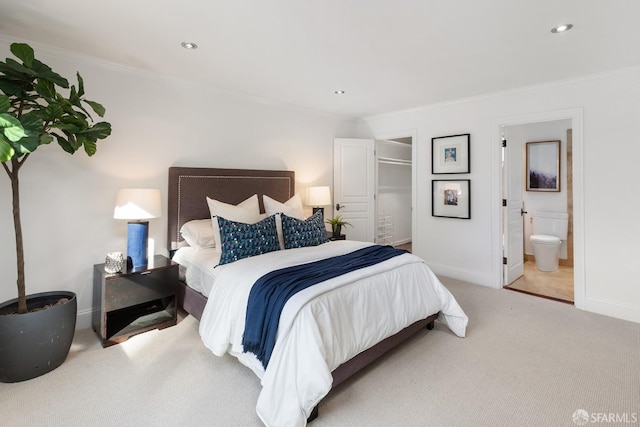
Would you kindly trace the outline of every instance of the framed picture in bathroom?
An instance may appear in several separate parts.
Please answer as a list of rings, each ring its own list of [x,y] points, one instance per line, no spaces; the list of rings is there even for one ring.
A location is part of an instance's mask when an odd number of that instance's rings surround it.
[[[470,173],[470,134],[460,134],[458,135],[436,137],[432,138],[432,174],[445,174]]]
[[[462,180],[432,180],[432,216],[439,217],[467,219],[471,219],[470,204],[470,179],[464,179]]]
[[[526,143],[526,191],[552,192],[560,192],[560,187],[561,179],[560,172],[561,140],[552,140],[548,141],[535,141]]]

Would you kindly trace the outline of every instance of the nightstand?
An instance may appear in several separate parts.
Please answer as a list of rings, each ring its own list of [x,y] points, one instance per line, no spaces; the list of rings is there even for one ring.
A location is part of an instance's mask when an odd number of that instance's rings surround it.
[[[341,233],[338,237],[334,237],[332,233],[328,233],[328,237],[330,241],[341,240],[346,240],[346,235],[342,234]]]
[[[94,264],[93,293],[93,301],[94,309],[92,323],[93,328],[101,339],[102,346],[106,347],[123,342],[131,336],[154,329],[162,329],[177,324],[178,265],[162,255],[157,255],[145,266],[136,268],[120,273],[109,274],[104,271],[104,264]]]

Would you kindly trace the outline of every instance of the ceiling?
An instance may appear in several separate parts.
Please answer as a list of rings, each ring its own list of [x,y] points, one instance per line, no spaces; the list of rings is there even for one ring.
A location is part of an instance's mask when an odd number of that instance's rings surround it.
[[[308,109],[352,117],[367,116],[640,65],[640,0],[247,0],[121,0],[99,1],[75,0],[1,0],[0,36],[7,41],[24,41],[60,49],[150,73],[176,77],[223,90]],[[562,23],[572,23],[575,27],[567,33],[551,34],[551,28]],[[183,41],[196,43],[200,48],[191,51],[180,47]],[[334,94],[335,90],[345,90],[343,95]]]

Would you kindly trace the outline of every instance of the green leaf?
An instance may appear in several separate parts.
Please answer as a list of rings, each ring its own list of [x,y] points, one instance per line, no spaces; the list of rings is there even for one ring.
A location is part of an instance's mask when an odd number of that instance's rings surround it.
[[[3,94],[0,94],[0,113],[4,113],[8,111],[11,105],[9,97]]]
[[[79,109],[83,112],[83,119],[85,120],[90,117],[90,114],[86,109],[81,103],[81,99],[78,95],[77,97],[75,86],[71,85],[71,93],[69,99],[70,104],[71,104]],[[79,112],[75,110],[74,111],[74,115],[78,116]]]
[[[44,145],[48,144],[52,142],[54,138],[50,135],[48,134],[44,134],[40,136],[40,145]]]
[[[68,80],[56,73],[48,66],[36,59],[34,59],[32,68],[35,72],[37,77],[46,79],[63,88],[69,88]]]
[[[62,117],[64,113],[63,109],[60,105],[53,103],[47,106],[44,110],[46,119],[49,121],[52,121],[60,119]]]
[[[28,129],[37,133],[42,130],[43,122],[45,120],[45,116],[42,111],[32,111],[24,114],[20,117],[20,121],[25,129]]]
[[[53,126],[66,132],[74,133],[74,134],[88,129],[89,125],[84,117],[76,115],[77,114],[71,115],[67,114],[57,123]]]
[[[36,150],[40,145],[40,139],[37,134],[33,133],[29,133],[18,141],[12,143],[12,147],[13,146],[17,153],[25,154],[30,153]]]
[[[0,113],[0,126],[3,130],[4,136],[10,141],[14,142],[18,141],[26,135],[23,127],[21,122],[16,118],[8,114],[4,113]]]
[[[7,142],[1,134],[0,135],[0,162],[5,162],[12,159],[14,157],[15,151],[11,145]]]
[[[2,68],[2,72],[8,75],[19,79],[25,81],[30,81],[35,78],[36,72],[11,58],[7,58],[3,67]]]
[[[79,97],[75,87],[73,84],[70,89],[70,94],[68,99],[70,103],[76,106],[81,107],[80,101],[80,97]]]
[[[22,97],[24,92],[20,85],[16,84],[12,80],[0,77],[0,91],[7,95],[11,96]]]
[[[47,79],[42,78],[38,78],[36,83],[34,85],[36,92],[44,98],[48,100],[56,98],[56,93],[55,86],[53,82]]]
[[[84,88],[84,84],[83,79],[80,74],[81,73],[77,72],[78,90],[78,97],[82,98],[81,97],[85,95]]]
[[[32,48],[28,44],[20,43],[12,43],[10,49],[15,56],[23,61],[27,67],[31,67],[33,63],[34,59],[34,52]]]
[[[37,149],[40,145],[49,144],[55,139],[64,151],[73,154],[82,147],[90,157],[96,153],[98,140],[108,137],[111,133],[111,125],[106,122],[93,123],[91,115],[95,113],[101,117],[105,114],[105,109],[101,104],[83,99],[85,94],[84,81],[80,73],[76,73],[78,84],[70,87],[68,80],[55,72],[47,65],[35,58],[33,49],[25,43],[13,43],[10,50],[15,57],[0,61],[0,159],[5,160],[20,157]],[[60,88],[69,89],[63,93],[59,93]]]
[[[83,146],[87,139],[86,137],[80,134],[77,134],[73,136],[74,140],[74,146],[76,149],[76,150]]]
[[[103,117],[106,111],[104,107],[100,104],[96,102],[87,100],[83,100],[84,102],[88,104],[99,117]]]
[[[69,152],[67,153],[73,154],[75,151],[73,147],[71,145],[65,138],[61,136],[56,134],[55,137],[58,143],[64,151]]]
[[[108,137],[111,133],[111,127],[110,123],[106,122],[100,122],[89,128],[79,133],[83,135],[87,139],[94,141]]]
[[[87,140],[83,142],[83,146],[85,151],[88,156],[92,156],[96,153],[97,149],[97,145],[96,142],[95,142]]]
[[[82,141],[79,141],[78,136],[75,134],[67,132],[64,132],[67,137],[67,141],[68,141],[71,147],[73,147],[75,153],[82,145]],[[80,138],[84,139],[83,137]]]

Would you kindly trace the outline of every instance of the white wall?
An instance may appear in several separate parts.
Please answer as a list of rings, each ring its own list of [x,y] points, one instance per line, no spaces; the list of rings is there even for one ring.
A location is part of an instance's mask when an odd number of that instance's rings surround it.
[[[582,159],[573,159],[582,163],[582,182],[574,183],[584,194],[574,194],[582,205],[580,228],[573,231],[582,235],[575,238],[583,244],[583,260],[575,260],[585,268],[581,276],[584,299],[580,308],[616,317],[640,322],[640,283],[636,268],[638,251],[637,242],[640,230],[637,214],[640,210],[640,200],[636,195],[635,186],[639,179],[640,127],[640,67],[616,72],[507,92],[366,118],[362,121],[358,136],[363,137],[405,129],[416,129],[414,160],[416,175],[416,225],[413,248],[437,273],[489,286],[501,284],[497,240],[500,210],[498,205],[500,186],[498,135],[496,124],[506,118],[581,108],[583,112],[583,128],[573,131],[582,135],[581,141],[574,139],[574,148],[580,151]],[[465,176],[471,179],[471,221],[431,217],[430,185],[433,177],[430,172],[431,137],[471,133],[471,173]]]
[[[571,128],[571,120],[559,120],[547,122],[526,124],[506,127],[504,131],[509,146],[520,145],[523,154],[522,163],[523,183],[525,187],[522,189],[524,206],[527,213],[524,217],[524,242],[526,254],[533,254],[533,248],[529,239],[532,234],[532,214],[539,211],[554,212],[567,212],[567,130]],[[550,140],[560,140],[561,153],[560,160],[560,192],[548,192],[526,191],[526,142],[547,141]],[[567,259],[567,244],[564,240],[560,249],[560,258]]]
[[[34,44],[36,57],[51,65],[55,71],[75,81],[76,69],[83,77],[88,98],[102,103],[106,109],[105,119],[113,125],[112,136],[98,144],[97,154],[89,159],[82,151],[71,157],[54,144],[40,148],[30,157],[21,170],[21,206],[25,248],[27,293],[57,290],[76,291],[79,307],[78,328],[90,326],[92,295],[92,267],[103,262],[108,251],[126,251],[126,222],[112,219],[116,190],[121,187],[152,187],[161,189],[166,213],[167,169],[172,166],[284,169],[296,171],[297,190],[304,196],[307,185],[332,185],[333,137],[354,134],[355,125],[341,117],[316,113],[289,106],[276,105],[252,98],[229,94],[213,89],[123,69],[111,65],[49,51]],[[5,225],[0,232],[0,302],[16,297],[15,252],[9,179],[0,179],[0,222]],[[150,236],[155,242],[155,252],[166,254],[166,216],[150,221]],[[0,55],[10,56],[9,44],[0,40]]]

